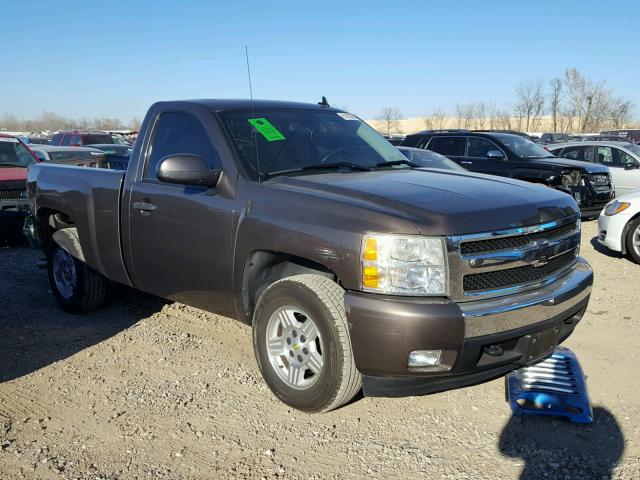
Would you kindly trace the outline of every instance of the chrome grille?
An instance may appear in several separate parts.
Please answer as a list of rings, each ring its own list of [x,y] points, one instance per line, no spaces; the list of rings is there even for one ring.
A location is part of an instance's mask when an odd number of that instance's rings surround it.
[[[486,240],[470,241],[461,243],[460,250],[463,255],[474,253],[503,250],[525,246],[529,244],[533,241],[544,239],[549,240],[562,237],[576,229],[576,221],[572,223],[544,231],[523,235],[502,237]]]
[[[568,251],[551,259],[545,264],[540,266],[532,265],[528,265],[519,267],[476,274],[466,275],[463,280],[464,292],[472,292],[502,288],[539,281],[568,266],[574,263],[576,256],[575,251]]]
[[[578,214],[537,225],[514,228],[500,231],[449,237],[447,242],[450,277],[450,297],[458,301],[469,301],[506,295],[534,288],[551,282],[568,272],[576,264],[580,242],[580,220]]]

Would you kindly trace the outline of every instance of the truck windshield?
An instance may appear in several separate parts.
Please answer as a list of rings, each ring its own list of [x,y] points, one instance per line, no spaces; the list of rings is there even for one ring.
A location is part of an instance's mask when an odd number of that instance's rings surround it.
[[[0,137],[0,168],[5,167],[27,167],[35,161],[32,156],[28,151],[16,138],[8,137]]]
[[[500,141],[517,156],[523,159],[543,158],[554,157],[553,154],[541,146],[521,136],[509,134],[497,134],[496,137]]]
[[[408,168],[409,164],[401,153],[371,127],[352,114],[333,110],[297,109],[270,109],[253,111],[249,110],[223,112],[220,114],[241,157],[248,169],[261,178],[279,174],[300,173],[309,174],[325,170],[309,168],[316,166],[329,167],[334,165],[338,168],[351,166],[353,171],[360,171],[370,168],[379,168],[381,164],[388,163],[395,168]]]

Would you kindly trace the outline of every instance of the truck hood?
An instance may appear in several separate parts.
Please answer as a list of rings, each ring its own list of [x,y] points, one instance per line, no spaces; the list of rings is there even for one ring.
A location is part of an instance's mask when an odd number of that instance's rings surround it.
[[[27,168],[21,167],[0,167],[0,181],[9,181],[22,180],[26,182],[27,174]]]
[[[579,168],[588,173],[608,173],[609,171],[608,167],[601,165],[583,161],[569,159],[558,157],[551,157],[545,158],[536,159],[536,162],[544,163],[548,164],[562,167]]]
[[[304,193],[335,199],[337,213],[342,202],[410,220],[423,235],[445,235],[475,233],[542,223],[578,213],[579,209],[573,198],[566,194],[543,186],[506,178],[468,172],[431,169],[405,169],[401,170],[321,174],[290,177],[278,177],[271,181],[274,187],[300,191]]]

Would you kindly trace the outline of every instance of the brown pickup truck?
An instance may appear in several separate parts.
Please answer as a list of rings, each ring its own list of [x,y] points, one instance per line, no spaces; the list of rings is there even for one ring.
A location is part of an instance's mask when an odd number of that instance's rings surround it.
[[[54,295],[62,308],[78,313],[97,307],[104,299],[110,282],[128,285],[159,296],[233,317],[252,325],[254,353],[267,385],[283,402],[305,411],[327,411],[348,402],[362,387],[366,396],[399,396],[423,394],[483,382],[547,357],[557,344],[569,336],[587,308],[593,273],[580,254],[580,211],[571,196],[536,184],[468,172],[417,167],[370,127],[352,114],[326,106],[273,101],[201,100],[156,103],[147,113],[126,172],[43,164],[32,165],[27,179],[35,232],[48,258],[49,278]]]

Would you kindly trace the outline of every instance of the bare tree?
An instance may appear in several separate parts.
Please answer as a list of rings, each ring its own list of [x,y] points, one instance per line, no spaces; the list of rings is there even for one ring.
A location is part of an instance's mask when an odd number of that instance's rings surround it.
[[[538,80],[531,80],[520,83],[516,88],[516,98],[515,111],[518,118],[525,120],[525,132],[538,125],[541,116],[544,110],[544,93],[542,80]]]
[[[561,78],[556,77],[550,80],[549,83],[550,92],[549,93],[549,108],[552,119],[553,132],[557,132],[558,130],[559,117],[561,108],[562,95],[563,91],[563,83]]]
[[[401,113],[398,108],[392,107],[384,107],[375,119],[382,123],[382,127],[383,133],[389,134],[394,133],[401,133],[401,126],[400,121],[402,117]]]
[[[488,127],[490,130],[494,129],[498,129],[497,123],[498,125],[499,110],[497,106],[494,102],[488,102],[486,106],[487,109]]]
[[[431,115],[423,116],[424,127],[429,130],[435,129],[436,130],[440,130],[444,128],[445,118],[446,120],[447,114],[443,108],[439,107],[432,111]]]
[[[573,119],[578,121],[577,127],[580,132],[595,131],[606,121],[607,112],[610,110],[611,97],[611,92],[605,88],[605,81],[595,83],[586,78],[581,72],[574,68],[567,68],[564,73],[564,83],[569,99],[569,105],[568,112],[571,118],[571,128],[573,128]]]
[[[458,128],[462,128],[466,129],[470,128],[475,114],[475,105],[472,103],[460,104],[456,103],[456,113]]]
[[[133,131],[139,131],[141,124],[139,117],[136,117],[132,118],[128,125],[128,128]]]
[[[624,128],[626,123],[627,125],[631,120],[633,108],[633,104],[630,100],[619,97],[612,100],[609,112],[611,127],[617,129]]]
[[[476,123],[475,121],[475,126],[477,129],[484,130],[487,119],[487,105],[484,101],[476,102],[474,109],[475,117]]]
[[[512,130],[512,118],[509,112],[505,110],[497,110],[496,113],[495,125],[494,129],[508,130]]]
[[[0,129],[29,132],[47,130],[58,130],[75,128],[86,129],[90,129],[111,130],[123,128],[123,123],[118,118],[98,118],[90,119],[86,118],[76,119],[70,119],[55,113],[45,111],[36,118],[22,120],[12,115],[5,114],[0,119]]]

